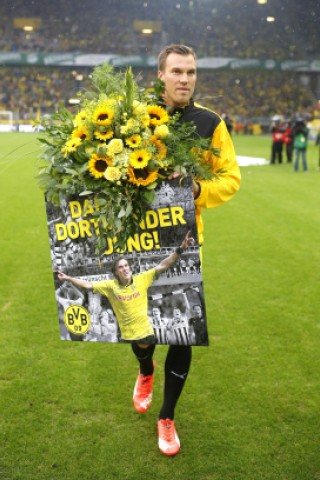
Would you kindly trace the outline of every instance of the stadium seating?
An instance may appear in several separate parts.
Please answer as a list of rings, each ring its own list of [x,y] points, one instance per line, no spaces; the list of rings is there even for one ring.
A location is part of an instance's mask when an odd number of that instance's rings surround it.
[[[141,36],[135,33],[133,27],[133,20],[151,20],[161,22],[163,32],[152,41],[145,42],[146,53],[158,51],[162,44],[180,41],[196,47],[199,56],[229,56],[241,58],[304,59],[320,50],[320,41],[318,30],[316,3],[309,0],[303,2],[293,1],[283,1],[280,8],[275,8],[272,1],[263,6],[254,1],[243,0],[216,2],[205,0],[196,0],[177,3],[170,0],[162,0],[160,9],[156,1],[125,0],[121,2],[110,0],[106,3],[99,0],[84,0],[80,2],[66,2],[62,0],[34,2],[16,0],[12,8],[3,1],[0,7],[0,51],[76,51],[91,53],[110,52],[121,54],[136,54],[141,52]],[[41,28],[31,33],[13,28],[13,20],[18,17],[37,17],[41,19]],[[266,18],[271,15],[276,15],[276,22],[267,22]]]
[[[217,2],[198,0],[181,3],[163,0],[160,7],[156,1],[125,0],[121,2],[110,0],[106,3],[99,0],[84,0],[80,2],[67,2],[63,0],[34,2],[16,0],[10,9],[4,1],[0,6],[0,52],[49,52],[112,53],[123,55],[143,54],[148,55],[157,54],[163,45],[178,41],[193,46],[200,58],[208,56],[269,59],[312,59],[320,46],[314,2],[282,2],[275,22],[266,22],[266,16],[274,12],[271,0],[266,6],[244,0]],[[268,119],[276,112],[289,117],[298,112],[303,115],[312,115],[317,99],[310,83],[304,81],[301,73],[249,71],[215,71],[199,72],[198,89],[202,96],[197,99],[219,113],[226,113],[242,121],[260,118]],[[83,81],[79,80],[73,68],[12,66],[1,66],[0,75],[0,110],[11,110],[19,120],[34,119],[37,115],[53,111],[62,102],[68,103],[68,99],[74,96],[77,90],[88,85],[89,68],[82,68]],[[132,22],[136,20],[161,22],[162,30],[149,38],[134,30]],[[13,27],[14,18],[41,18],[41,28],[28,32]],[[157,72],[153,70],[141,70],[141,81],[144,86],[150,86]]]

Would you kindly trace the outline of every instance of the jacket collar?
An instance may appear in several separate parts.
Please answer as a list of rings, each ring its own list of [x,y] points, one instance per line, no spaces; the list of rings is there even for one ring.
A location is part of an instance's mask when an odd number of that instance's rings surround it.
[[[187,112],[189,110],[194,106],[194,102],[193,98],[190,98],[188,105],[187,105],[183,107],[176,107],[170,110],[170,115],[178,113],[183,114]]]

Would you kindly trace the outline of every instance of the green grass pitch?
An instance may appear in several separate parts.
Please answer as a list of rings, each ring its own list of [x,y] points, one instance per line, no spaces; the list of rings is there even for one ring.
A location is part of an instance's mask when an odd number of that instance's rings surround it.
[[[156,424],[163,391],[163,364],[167,347],[158,347],[154,356],[157,365],[153,404],[146,414],[138,415],[132,408],[132,393],[138,367],[128,345],[120,345],[61,342],[59,336],[43,195],[34,178],[36,160],[39,148],[34,134],[10,134],[0,133],[0,195],[1,217],[0,254],[1,263],[0,290],[1,327],[0,345],[0,480],[102,480],[106,479],[207,480],[320,480],[319,427],[320,383],[320,295],[319,291],[320,239],[320,175],[317,149],[311,142],[308,152],[309,173],[293,173],[291,164],[242,167],[242,189],[228,204],[205,212],[205,237],[203,273],[211,346],[193,348],[193,362],[190,374],[176,412],[176,423],[183,449],[176,458],[165,458],[157,449]],[[237,154],[269,158],[271,141],[269,137],[234,136]]]

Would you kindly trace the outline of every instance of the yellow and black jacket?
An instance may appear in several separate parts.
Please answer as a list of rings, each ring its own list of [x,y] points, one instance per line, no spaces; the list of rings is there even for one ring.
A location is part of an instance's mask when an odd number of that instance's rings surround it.
[[[198,135],[203,138],[212,138],[212,147],[220,150],[220,157],[211,156],[210,161],[212,164],[212,169],[218,174],[212,181],[199,181],[200,189],[199,195],[195,198],[197,229],[198,227],[199,244],[203,244],[203,221],[201,215],[202,208],[211,208],[216,207],[228,201],[239,190],[241,177],[239,167],[237,162],[233,144],[225,123],[218,114],[196,103],[191,99],[189,105],[183,108],[175,109],[173,113],[181,113],[180,122],[194,122]]]

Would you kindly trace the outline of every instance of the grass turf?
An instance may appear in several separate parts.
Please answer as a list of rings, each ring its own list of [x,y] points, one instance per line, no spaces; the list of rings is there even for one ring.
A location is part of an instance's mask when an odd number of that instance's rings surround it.
[[[2,327],[0,339],[0,480],[67,480],[138,479],[153,476],[159,480],[320,480],[319,439],[320,367],[319,363],[320,311],[319,291],[320,175],[317,166],[317,149],[311,144],[308,153],[309,173],[293,173],[291,165],[243,167],[241,189],[230,203],[205,213],[204,280],[211,346],[194,348],[192,369],[176,412],[176,422],[183,449],[176,458],[164,458],[158,451],[156,437],[156,421],[162,398],[164,360],[167,347],[158,347],[154,356],[157,364],[154,399],[151,409],[143,416],[133,412],[131,396],[138,367],[128,346],[121,345],[60,342],[59,337],[43,196],[34,179],[35,160],[38,149],[35,134],[1,134],[0,162],[1,251],[0,303]],[[271,142],[269,137],[238,136],[234,138],[237,154],[269,157]]]

